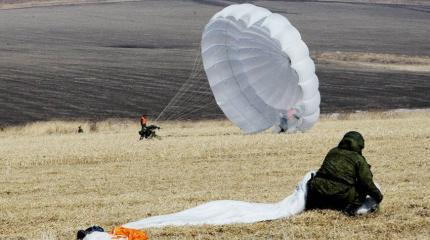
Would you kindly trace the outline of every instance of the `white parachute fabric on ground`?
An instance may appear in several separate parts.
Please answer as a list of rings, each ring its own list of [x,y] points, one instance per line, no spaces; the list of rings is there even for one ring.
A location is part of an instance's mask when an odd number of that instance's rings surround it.
[[[142,229],[154,227],[156,228],[168,226],[202,225],[206,224],[217,225],[240,223],[250,223],[268,220],[272,220],[289,217],[304,211],[305,207],[305,201],[307,188],[306,184],[311,177],[313,171],[306,174],[296,188],[293,194],[278,203],[269,204],[263,203],[252,203],[240,201],[226,200],[213,201],[176,213],[151,217],[134,222],[128,223],[122,226],[129,228]]]
[[[83,240],[111,240],[113,239],[111,235],[105,232],[99,232],[95,231],[85,236]]]
[[[309,55],[309,51],[298,32],[284,16],[271,12],[267,9],[249,4],[235,4],[227,7],[213,16],[205,28],[202,37],[201,48],[204,68],[212,91],[218,104],[226,116],[246,133],[256,133],[267,129],[279,123],[280,117],[293,109],[300,118],[298,123],[293,126],[299,130],[309,129],[319,118],[320,95],[318,89],[318,79],[315,73],[315,66]]]

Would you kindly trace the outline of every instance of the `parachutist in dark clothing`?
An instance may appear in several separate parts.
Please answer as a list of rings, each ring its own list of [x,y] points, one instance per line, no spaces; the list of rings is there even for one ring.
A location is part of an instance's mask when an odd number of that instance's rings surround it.
[[[321,167],[308,183],[308,191],[306,203],[306,209],[332,209],[342,211],[349,215],[356,215],[357,211],[364,202],[367,196],[370,196],[376,203],[370,210],[376,211],[377,205],[383,200],[383,195],[373,181],[373,177],[370,166],[362,155],[362,150],[364,147],[364,139],[360,133],[354,131],[346,133],[337,147],[330,150],[325,158]]]
[[[287,113],[281,113],[280,115],[279,124],[277,128],[279,134],[280,133],[285,133],[285,132],[289,133],[293,133],[297,131],[297,126],[300,120],[300,113],[297,109],[293,108],[292,108],[287,111]]]
[[[283,133],[287,131],[288,129],[288,118],[283,116],[283,117],[280,118],[280,120],[279,129],[280,129],[278,133]]]
[[[154,138],[159,137],[157,136],[155,131],[156,129],[160,129],[160,127],[155,125],[151,125],[143,127],[142,126],[142,130],[140,132],[139,130],[140,138],[139,140],[146,139]]]
[[[156,137],[155,130],[156,128],[161,129],[157,126],[153,125],[147,126],[148,120],[147,116],[146,115],[142,115],[140,119],[141,129],[139,132],[140,136],[140,139],[138,140],[146,139],[154,137]]]

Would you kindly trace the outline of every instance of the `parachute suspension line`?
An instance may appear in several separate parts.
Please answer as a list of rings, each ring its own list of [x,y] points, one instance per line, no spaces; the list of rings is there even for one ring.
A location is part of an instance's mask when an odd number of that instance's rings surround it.
[[[184,93],[189,87],[189,82],[196,74],[196,69],[199,61],[201,61],[199,55],[199,53],[197,53],[196,57],[195,57],[192,70],[190,76],[185,81],[177,92],[171,99],[161,112],[159,114],[155,120],[153,121],[158,121],[173,105],[174,104],[186,93]],[[171,118],[167,118],[168,121]]]
[[[198,106],[197,108],[189,109],[181,113],[175,115],[175,119],[179,119],[181,120],[194,113],[199,111],[204,108],[214,103],[214,97],[213,99],[212,97],[210,102],[203,105]],[[197,96],[191,95],[188,96],[189,99],[193,99],[195,101],[199,101],[200,103],[202,99],[207,99],[207,96],[201,96],[205,87],[203,84],[200,84],[198,89],[197,89],[192,92],[198,94]],[[203,76],[204,75],[204,71],[200,71],[196,77],[194,77],[198,80],[201,76],[203,72]],[[224,44],[227,45],[227,39],[224,39]],[[221,51],[221,49],[219,49],[215,52],[217,53]],[[212,96],[212,91],[207,92]],[[200,70],[203,65],[201,62]],[[227,30],[228,29],[223,30],[226,32]]]
[[[190,102],[200,100],[194,93],[198,93],[198,92],[201,87],[200,85],[198,90],[191,90],[196,84],[194,83],[196,79],[198,80],[201,75],[201,70],[200,70],[202,65],[200,57],[199,57],[195,64],[194,69],[190,76],[190,77],[183,85],[179,91],[180,91],[175,100],[175,105],[172,104],[171,107],[175,107],[178,111],[174,111],[170,116],[168,116],[166,120],[174,120],[178,119],[179,116],[183,114],[184,111],[190,111],[181,106],[176,105],[180,103],[186,107]]]
[[[194,102],[201,103],[205,100],[210,99],[210,101],[204,104],[199,104],[199,106],[184,110],[185,111],[176,112],[174,115],[170,116],[168,120],[183,120],[190,115],[199,111],[209,106],[214,103],[215,98],[213,98],[212,92],[207,84],[202,84],[201,79],[202,77],[206,77],[205,71],[204,71],[202,59],[199,59],[198,65],[194,76],[190,79],[190,83],[189,87],[194,87],[192,86],[199,85],[190,92],[187,88],[188,94],[187,98],[180,102],[187,103],[192,101]],[[217,52],[221,51],[221,49],[218,49]],[[193,79],[194,83],[191,81]]]
[[[206,104],[199,107],[195,109],[194,109],[191,111],[178,117],[179,121],[180,120],[186,119],[184,117],[188,116],[193,113],[197,112],[211,105],[212,103],[213,105],[213,99],[208,103],[206,103]]]
[[[212,104],[213,101],[210,102],[203,105],[199,105],[198,107],[194,107],[191,109],[187,111],[185,111],[180,114],[176,116],[175,115],[175,119],[183,120],[184,119],[192,114],[197,112],[203,109]],[[206,97],[200,97],[201,100],[206,99]]]
[[[185,81],[178,93],[177,98],[176,96],[175,103],[178,105],[179,101],[184,105],[190,101],[194,96],[189,96],[191,95],[186,96],[186,94],[190,92],[191,87],[195,86],[194,85],[193,81],[199,74],[198,70],[196,69],[200,68],[200,66],[201,60],[199,56],[197,56],[194,66],[189,78]],[[177,111],[173,112],[174,113],[167,118],[169,119],[174,119],[176,115],[180,114],[182,110],[183,109],[180,109],[180,106],[174,106],[181,111]]]
[[[188,103],[192,102],[197,103],[202,103],[203,101],[204,100],[208,98],[207,95],[211,95],[209,91],[205,90],[206,89],[205,85],[200,82],[201,77],[204,75],[201,70],[200,70],[197,75],[195,75],[193,79],[197,81],[197,83],[191,83],[189,86],[194,88],[191,90],[187,90],[188,95],[187,98],[180,102],[185,104]],[[191,108],[187,109],[178,112],[174,115],[169,118],[173,120],[181,119],[204,108],[208,106],[210,104],[201,105],[199,104],[197,107],[195,106]],[[196,89],[194,86],[197,85]]]

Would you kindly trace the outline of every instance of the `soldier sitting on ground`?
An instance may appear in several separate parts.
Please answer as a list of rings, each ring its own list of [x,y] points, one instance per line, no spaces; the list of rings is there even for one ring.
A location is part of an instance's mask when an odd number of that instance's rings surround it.
[[[340,142],[338,146],[329,151],[321,167],[308,183],[308,191],[306,205],[306,209],[330,209],[339,210],[349,215],[355,215],[360,212],[356,211],[362,206],[366,199],[370,197],[374,203],[370,208],[370,212],[376,211],[380,202],[382,201],[383,195],[373,181],[373,177],[370,166],[362,155],[362,151],[364,147],[364,139],[360,133],[352,131],[346,134]]]

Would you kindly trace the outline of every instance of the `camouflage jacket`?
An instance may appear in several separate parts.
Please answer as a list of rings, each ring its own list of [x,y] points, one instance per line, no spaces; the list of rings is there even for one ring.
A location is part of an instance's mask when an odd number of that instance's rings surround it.
[[[355,202],[360,195],[369,195],[379,202],[382,200],[382,194],[373,182],[373,176],[370,167],[365,158],[358,153],[351,151],[338,148],[333,148],[327,155],[321,167],[312,182],[312,188],[323,195],[336,195],[338,198],[350,203]]]
[[[383,197],[380,191],[373,182],[373,175],[370,169],[371,166],[367,163],[366,159],[362,156],[361,151],[364,147],[364,140],[360,134],[356,132],[350,132],[343,138],[338,147],[332,149],[326,156],[321,167],[314,178],[309,183],[310,190],[320,199],[310,199],[317,202],[326,201],[334,201],[343,205],[353,204],[360,205],[366,195],[370,195],[379,203]]]

